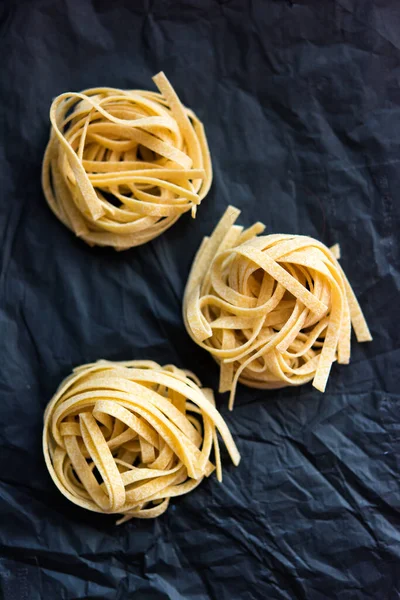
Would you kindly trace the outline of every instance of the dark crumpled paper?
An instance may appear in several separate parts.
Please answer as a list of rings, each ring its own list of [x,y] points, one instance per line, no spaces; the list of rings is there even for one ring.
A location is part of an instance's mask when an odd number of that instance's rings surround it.
[[[278,1],[156,0],[130,2],[98,0],[4,0],[0,5],[0,231],[1,239],[0,286],[0,588],[4,600],[102,599],[335,600],[371,599],[394,600],[400,596],[399,390],[400,350],[399,252],[400,184],[400,7],[396,1]],[[243,460],[237,470],[225,459],[223,486],[213,476],[191,494],[173,501],[166,515],[154,521],[133,521],[115,528],[113,518],[84,511],[64,499],[49,478],[41,454],[42,411],[60,381],[77,364],[102,359],[148,358],[193,369],[207,386],[217,388],[218,368],[211,358],[190,341],[181,319],[181,299],[192,259],[203,237],[210,232],[229,202],[242,209],[241,224],[265,221],[268,232],[303,233],[342,247],[342,264],[361,303],[374,336],[373,344],[354,344],[351,365],[334,367],[324,396],[309,386],[270,392],[239,388],[234,413],[228,413],[226,396],[218,396],[218,406],[234,432]],[[171,230],[151,243],[124,253],[88,247],[56,220],[45,203],[40,184],[41,162],[49,131],[48,112],[51,100],[61,92],[102,85],[129,88],[153,88],[150,76],[164,69],[183,101],[204,120],[215,169],[214,183],[194,222],[187,214]]]

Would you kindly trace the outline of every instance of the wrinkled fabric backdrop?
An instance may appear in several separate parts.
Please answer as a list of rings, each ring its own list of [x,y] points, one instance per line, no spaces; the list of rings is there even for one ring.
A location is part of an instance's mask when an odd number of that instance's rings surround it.
[[[1,246],[0,279],[0,586],[4,600],[102,599],[339,600],[366,599],[395,600],[400,595],[399,392],[399,309],[400,5],[393,0],[282,1],[198,0],[175,1],[37,0],[9,2],[0,2],[0,224]],[[268,231],[311,235],[329,245],[340,242],[343,266],[362,305],[374,337],[373,343],[361,345],[354,340],[350,366],[334,366],[325,395],[310,386],[267,392],[239,387],[234,413],[227,411],[227,395],[217,397],[219,408],[234,433],[243,460],[236,470],[225,456],[223,485],[212,476],[190,495],[174,500],[165,516],[152,521],[132,521],[116,529],[113,518],[84,511],[63,498],[49,478],[41,453],[42,412],[61,379],[76,365],[97,359],[151,359],[195,370],[205,385],[218,388],[218,365],[187,336],[181,318],[182,295],[193,257],[204,235],[209,234],[229,203],[242,208],[241,225],[263,220]],[[196,111],[206,127],[215,173],[212,189],[193,221],[188,213],[159,239],[123,253],[86,246],[58,222],[47,207],[40,187],[41,163],[49,132],[48,112],[53,97],[63,92],[98,86],[155,89],[150,77],[164,69],[184,103]]]

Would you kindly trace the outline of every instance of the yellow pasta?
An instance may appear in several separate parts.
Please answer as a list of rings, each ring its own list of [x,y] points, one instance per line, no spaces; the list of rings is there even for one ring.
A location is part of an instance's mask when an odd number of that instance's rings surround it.
[[[220,366],[220,392],[230,391],[229,408],[233,408],[237,381],[254,388],[270,389],[303,384],[312,380],[315,387],[324,392],[333,361],[343,364],[349,363],[351,324],[359,342],[371,341],[371,335],[353,291],[338,261],[340,248],[336,245],[331,250],[315,239],[305,236],[277,234],[262,236],[265,226],[259,222],[246,230],[234,224],[241,211],[229,206],[210,238],[204,238],[193,263],[185,291],[183,311],[187,331],[197,344],[212,354]]]
[[[168,507],[171,498],[190,492],[216,469],[217,478],[221,482],[222,476],[217,430],[221,436],[235,465],[239,464],[240,456],[227,426],[216,408],[212,391],[204,388],[193,374],[170,365],[162,366],[150,361],[113,362],[101,360],[77,368],[62,383],[44,412],[43,451],[47,467],[54,482],[63,495],[75,504],[94,512],[122,514],[121,523],[133,518],[152,518],[161,515]],[[210,461],[213,450],[215,458],[215,465]]]
[[[183,106],[165,75],[161,72],[153,78],[160,93],[138,90],[131,91],[108,88],[96,88],[77,93],[63,93],[54,100],[50,109],[51,133],[43,161],[42,184],[45,197],[54,214],[71,230],[90,245],[112,246],[119,251],[143,244],[155,238],[174,224],[184,212],[191,211],[194,218],[198,206],[209,190],[212,179],[212,167],[203,125],[192,111]]]

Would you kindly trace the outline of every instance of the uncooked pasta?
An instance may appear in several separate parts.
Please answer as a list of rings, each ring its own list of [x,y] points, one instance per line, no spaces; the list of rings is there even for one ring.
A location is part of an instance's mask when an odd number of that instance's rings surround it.
[[[324,391],[334,361],[345,365],[350,360],[351,324],[359,342],[371,341],[371,335],[355,295],[338,261],[340,249],[337,245],[330,249],[317,240],[307,236],[282,234],[262,235],[265,226],[259,222],[246,230],[234,224],[241,211],[233,207],[229,207],[210,237],[204,239],[194,260],[185,291],[183,313],[187,330],[194,341],[212,355],[220,365],[220,392],[230,391],[230,408],[232,408],[238,381],[250,387],[270,389],[303,384],[312,381],[317,390]]]
[[[50,110],[51,132],[43,163],[42,184],[45,197],[54,214],[71,230],[90,245],[112,246],[119,251],[148,242],[168,229],[187,211],[191,211],[194,218],[198,206],[209,190],[212,179],[212,170],[207,141],[203,125],[193,112],[183,106],[164,73],[160,73],[153,78],[160,92],[103,88],[88,89],[80,93],[69,92],[61,94],[53,102]]]
[[[227,426],[216,408],[212,391],[202,387],[195,375],[171,365],[162,366],[150,361],[112,362],[101,360],[77,368],[62,383],[45,411],[43,438],[43,452],[50,475],[62,494],[77,505],[95,512],[123,514],[119,524],[131,518],[154,518],[165,512],[172,498],[190,492],[215,470],[218,480],[223,480],[217,431],[220,434],[235,465],[239,464],[240,456]]]

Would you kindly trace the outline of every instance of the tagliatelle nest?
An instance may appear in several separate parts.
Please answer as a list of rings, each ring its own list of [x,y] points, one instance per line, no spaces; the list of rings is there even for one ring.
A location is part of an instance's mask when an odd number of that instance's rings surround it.
[[[150,518],[159,516],[166,510],[172,497],[188,493],[215,469],[210,459],[213,450],[217,476],[221,482],[222,476],[217,430],[221,436],[235,465],[239,463],[240,457],[228,428],[215,406],[212,390],[204,389],[193,374],[170,365],[163,367],[151,361],[109,362],[102,360],[96,363],[79,366],[61,385],[45,411],[43,438],[43,452],[50,475],[61,493],[74,503],[89,510],[102,513],[123,513],[120,523],[132,518]]]
[[[42,175],[43,190],[50,208],[62,222],[90,245],[112,246],[119,251],[145,243],[159,235],[174,224],[184,212],[191,211],[195,217],[197,207],[208,192],[212,179],[212,170],[208,147],[203,125],[192,111],[184,107],[164,74],[160,73],[153,78],[161,93],[139,90],[130,91],[110,88],[96,88],[77,93],[63,93],[54,100],[50,109],[51,135],[44,157]]]
[[[233,405],[237,381],[251,387],[269,389],[303,384],[312,380],[317,390],[324,391],[333,362],[348,363],[350,358],[351,323],[359,342],[371,341],[371,335],[353,291],[338,261],[339,247],[328,248],[313,238],[303,236],[278,234],[261,236],[265,226],[258,222],[247,230],[233,224],[241,212],[230,206],[210,237],[204,239],[195,258],[186,287],[183,312],[187,330],[195,342],[213,355],[220,365],[220,392],[230,391],[230,409]]]

